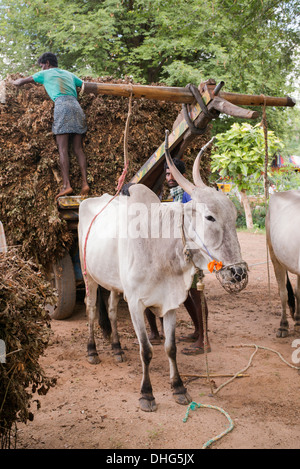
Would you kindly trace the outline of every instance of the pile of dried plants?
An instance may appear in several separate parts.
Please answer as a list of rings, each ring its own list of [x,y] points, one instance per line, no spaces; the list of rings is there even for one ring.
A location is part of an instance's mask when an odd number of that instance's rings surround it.
[[[45,305],[56,302],[56,297],[54,292],[34,263],[30,261],[25,261],[21,258],[16,249],[9,249],[8,254],[0,253],[0,338],[1,344],[0,377],[0,448],[9,448],[14,445],[18,422],[26,422],[33,419],[33,405],[38,408],[40,404],[38,396],[47,393],[51,386],[55,385],[55,378],[50,378],[46,376],[39,362],[39,358],[44,352],[51,336],[50,319],[45,309]]]
[[[18,76],[12,76],[6,79],[6,104],[0,104],[0,219],[4,225],[8,243],[20,245],[24,257],[33,259],[44,266],[55,258],[59,258],[72,244],[72,234],[68,231],[66,222],[60,219],[55,198],[61,183],[58,152],[52,132],[53,106],[42,85],[26,85],[18,89],[9,83]],[[79,101],[86,114],[88,127],[84,145],[88,166],[88,178],[91,189],[91,196],[101,195],[106,192],[114,194],[119,177],[123,171],[124,161],[124,146],[123,137],[128,111],[128,98],[87,94],[79,94]],[[130,165],[126,183],[157,149],[164,140],[166,129],[171,129],[182,106],[177,104],[144,99],[133,99],[128,141],[128,150]],[[209,138],[208,134],[197,138],[184,157],[188,170],[186,174],[190,177],[193,160],[201,147]],[[76,158],[71,154],[71,181],[75,196],[80,193],[81,186],[80,173]],[[111,77],[106,77],[96,80],[86,77],[85,81],[124,83],[130,80],[116,80]],[[204,179],[209,167],[209,158],[205,155],[202,167]]]

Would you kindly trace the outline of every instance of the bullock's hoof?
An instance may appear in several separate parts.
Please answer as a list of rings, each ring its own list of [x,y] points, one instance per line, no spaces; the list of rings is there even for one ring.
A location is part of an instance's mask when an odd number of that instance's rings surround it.
[[[288,336],[289,334],[289,333],[287,329],[279,328],[276,335],[277,338],[284,338]]]
[[[96,365],[100,363],[100,359],[98,355],[99,354],[96,354],[88,356],[88,362],[93,365]]]
[[[188,405],[191,401],[192,403],[192,399],[188,392],[187,391],[184,393],[178,393],[174,392],[173,395],[175,402],[181,405]]]
[[[140,409],[145,412],[153,412],[157,410],[157,406],[154,398],[150,400],[142,397],[139,400]]]
[[[116,342],[118,343],[112,343],[111,347],[112,347],[114,357],[115,357],[116,362],[120,363],[121,362],[125,361],[122,356],[124,353],[122,349],[121,348],[120,342]]]

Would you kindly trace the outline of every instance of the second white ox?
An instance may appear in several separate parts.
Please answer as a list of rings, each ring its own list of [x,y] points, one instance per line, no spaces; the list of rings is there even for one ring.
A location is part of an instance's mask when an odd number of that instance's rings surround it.
[[[186,299],[197,268],[205,270],[209,261],[215,260],[223,263],[223,268],[219,271],[222,278],[234,284],[247,278],[247,266],[242,260],[235,227],[236,213],[234,206],[227,196],[207,186],[202,182],[199,171],[201,151],[195,161],[193,174],[195,185],[182,176],[173,163],[171,157],[167,155],[168,164],[179,185],[192,196],[192,200],[186,204],[176,203],[161,204],[159,198],[146,186],[139,184],[130,186],[129,196],[121,195],[111,201],[112,196],[106,194],[99,198],[87,199],[81,203],[79,213],[79,242],[81,262],[85,276],[87,293],[86,302],[89,325],[88,358],[90,363],[99,363],[94,337],[94,325],[96,314],[97,287],[100,285],[111,292],[109,300],[108,311],[112,327],[112,347],[121,350],[117,329],[117,307],[120,294],[126,299],[140,347],[140,353],[143,369],[143,375],[141,387],[140,408],[145,411],[157,410],[150,379],[149,367],[152,356],[152,347],[149,341],[144,318],[144,311],[148,306],[159,316],[164,318],[165,350],[169,358],[171,386],[175,400],[180,404],[188,404],[191,399],[181,380],[177,367],[175,338],[176,310]],[[190,249],[191,256],[186,255],[187,244]],[[138,207],[143,207],[139,216],[137,214]],[[166,233],[165,226],[173,226]]]
[[[273,194],[270,198],[269,207],[266,219],[266,229],[267,241],[280,295],[282,310],[280,326],[277,332],[277,337],[287,337],[289,326],[286,311],[286,309],[288,303],[292,318],[295,320],[295,331],[300,333],[300,245],[299,241],[300,223],[300,190],[292,190]],[[297,275],[296,295],[294,294],[287,272]],[[296,296],[296,307],[295,304],[295,297]]]

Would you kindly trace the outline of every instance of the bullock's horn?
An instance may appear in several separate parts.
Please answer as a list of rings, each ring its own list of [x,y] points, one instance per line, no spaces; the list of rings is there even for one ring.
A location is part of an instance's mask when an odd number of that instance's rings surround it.
[[[211,140],[202,147],[196,158],[194,162],[193,169],[193,179],[196,186],[200,188],[204,188],[207,187],[203,181],[202,180],[200,173],[200,164],[201,158],[206,149],[212,144],[215,139],[215,135]]]
[[[170,154],[168,142],[169,131],[167,130],[166,129],[165,136],[165,155],[167,162],[168,166],[170,169],[176,181],[181,188],[190,195],[195,188],[195,186],[182,175],[175,165],[172,158]]]

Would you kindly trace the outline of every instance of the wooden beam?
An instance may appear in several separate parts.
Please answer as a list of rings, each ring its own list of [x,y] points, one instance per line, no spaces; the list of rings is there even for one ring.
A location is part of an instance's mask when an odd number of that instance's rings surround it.
[[[82,86],[82,93],[88,93],[119,96],[129,97],[132,93],[133,98],[143,98],[181,103],[192,103],[195,101],[193,95],[187,88],[158,86],[157,86],[122,84],[102,83],[90,82],[84,82]],[[264,98],[267,106],[287,106],[291,107],[295,106],[296,102],[293,98],[287,97],[273,97],[261,95],[248,95],[219,91],[218,96],[235,105],[256,106],[264,105]]]
[[[82,86],[82,93],[89,93],[109,95],[129,97],[132,93],[133,98],[143,98],[180,103],[192,103],[195,99],[188,89],[176,87],[152,86],[141,85],[119,84],[84,82]]]
[[[249,95],[220,91],[218,96],[236,105],[255,106],[260,106],[264,105],[264,99],[266,99],[266,106],[274,106],[278,107],[285,106],[291,107],[295,106],[296,102],[293,98],[287,96],[285,97],[273,97],[261,95]]]

